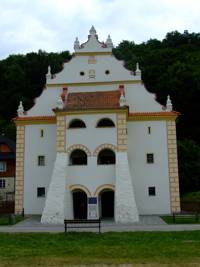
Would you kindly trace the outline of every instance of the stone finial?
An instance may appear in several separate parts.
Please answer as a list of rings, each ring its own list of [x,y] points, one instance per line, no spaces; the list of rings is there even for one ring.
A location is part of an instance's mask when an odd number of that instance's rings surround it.
[[[57,100],[57,106],[59,109],[63,109],[63,102],[61,96],[59,96]]]
[[[96,35],[96,31],[94,27],[95,26],[92,26],[89,32],[90,35]]]
[[[135,74],[141,77],[141,71],[139,67],[139,63],[136,63],[136,69]]]
[[[46,79],[51,79],[52,76],[51,71],[51,66],[48,66],[48,71],[46,75]]]
[[[80,48],[80,44],[77,36],[74,43],[74,50],[78,50]]]
[[[22,101],[20,101],[17,111],[18,117],[20,117],[24,116],[24,109]]]
[[[126,101],[125,94],[124,85],[120,85],[119,88],[120,93],[121,95],[119,101],[120,107],[125,106],[126,105]]]
[[[173,106],[169,95],[167,97],[166,107],[166,111],[172,111],[173,110]]]
[[[109,48],[113,48],[113,43],[111,38],[109,34],[106,41],[107,48],[108,47]]]

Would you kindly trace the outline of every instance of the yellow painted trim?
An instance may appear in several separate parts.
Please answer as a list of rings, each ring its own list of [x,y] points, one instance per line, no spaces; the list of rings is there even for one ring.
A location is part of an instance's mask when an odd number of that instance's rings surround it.
[[[71,192],[75,190],[80,190],[84,191],[87,195],[87,197],[91,197],[91,193],[88,188],[82,185],[78,184],[72,184],[74,185],[70,185],[69,188],[69,189]]]
[[[143,83],[142,80],[123,80],[119,81],[112,81],[96,82],[87,82],[71,83],[60,83],[50,84],[46,83],[47,89],[50,89],[54,87],[66,87],[71,86],[69,87],[76,86],[92,86],[105,85],[109,85],[116,84],[114,85],[118,84],[116,85],[123,84],[128,84]]]
[[[29,119],[25,120],[20,121],[16,120],[15,123],[17,126],[20,125],[34,125],[49,124],[56,124],[56,116],[54,120],[44,120],[46,119],[42,120],[43,119],[37,120],[32,119],[28,120]]]
[[[89,114],[104,114],[108,113],[106,114],[117,113],[126,113],[128,117],[128,108],[126,107],[127,108],[111,109],[101,109],[85,110],[68,111],[54,111],[56,115],[57,116],[72,115]]]
[[[75,56],[92,56],[101,55],[99,56],[104,55],[108,55],[115,56],[111,53],[113,52],[105,51],[103,52],[75,52]]]
[[[104,184],[102,185],[97,187],[94,193],[94,196],[98,197],[99,193],[102,191],[107,189],[115,191],[113,190],[115,190],[115,186],[111,184]]]
[[[177,120],[175,119],[179,116],[177,115],[170,115],[172,116],[166,115],[167,116],[163,115],[162,116],[150,115],[139,115],[141,116],[137,116],[133,117],[135,116],[128,117],[128,121],[154,121],[169,120],[173,120],[171,121]]]

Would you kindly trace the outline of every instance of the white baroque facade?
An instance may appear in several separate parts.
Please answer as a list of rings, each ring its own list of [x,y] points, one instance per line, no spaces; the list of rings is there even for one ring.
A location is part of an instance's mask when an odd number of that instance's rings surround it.
[[[80,45],[77,37],[74,44],[75,54],[71,61],[65,63],[61,72],[52,76],[50,66],[46,75],[47,81],[45,88],[33,107],[24,114],[22,102],[18,109],[18,116],[15,120],[17,127],[16,193],[16,201],[15,212],[20,213],[24,209],[24,214],[42,214],[41,221],[45,223],[63,223],[64,218],[72,219],[77,218],[112,218],[118,223],[129,223],[138,222],[140,214],[167,214],[180,209],[176,143],[176,130],[175,123],[178,113],[174,112],[169,97],[165,108],[155,101],[155,96],[146,90],[141,80],[141,73],[138,63],[135,71],[130,71],[124,68],[123,63],[115,58],[112,53],[113,44],[110,35],[105,43],[99,42],[96,30],[92,26],[86,43]]]

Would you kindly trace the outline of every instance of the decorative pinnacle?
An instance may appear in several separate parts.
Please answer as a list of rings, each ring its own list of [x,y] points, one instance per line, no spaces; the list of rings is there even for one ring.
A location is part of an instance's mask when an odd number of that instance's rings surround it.
[[[111,38],[109,34],[108,37],[106,41],[106,43],[107,47],[112,48],[113,48],[113,43]]]
[[[48,69],[48,71],[46,75],[46,79],[51,79],[52,76],[51,71],[51,66],[49,64]]]
[[[76,50],[80,48],[80,44],[77,36],[74,43],[74,50]]]
[[[59,96],[57,100],[57,107],[60,109],[64,108],[63,107],[63,102],[61,96]]]
[[[167,97],[166,107],[166,111],[172,111],[173,110],[173,106],[169,95]]]
[[[24,110],[23,106],[22,101],[20,101],[17,111],[18,116],[20,117],[24,116]]]
[[[96,31],[93,25],[92,26],[89,32],[90,35],[96,35]]]

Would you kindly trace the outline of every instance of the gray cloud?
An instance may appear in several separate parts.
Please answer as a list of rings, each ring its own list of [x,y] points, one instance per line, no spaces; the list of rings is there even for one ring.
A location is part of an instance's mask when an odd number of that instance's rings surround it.
[[[199,30],[200,18],[199,16],[200,4],[199,0],[192,0],[188,1],[184,0],[123,0],[84,0],[36,0],[32,1],[28,0],[10,0],[8,1],[0,0],[0,58],[4,58],[10,54],[17,53],[24,53],[40,49],[48,51],[59,51],[68,50],[73,51],[73,41],[77,35],[82,43],[87,39],[89,28],[93,25],[96,27],[100,40],[105,40],[108,34],[110,33],[115,44],[117,44],[124,39],[133,40],[137,43],[153,38],[162,39],[167,32],[175,30],[184,31],[185,29],[196,32]]]

